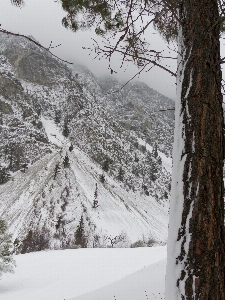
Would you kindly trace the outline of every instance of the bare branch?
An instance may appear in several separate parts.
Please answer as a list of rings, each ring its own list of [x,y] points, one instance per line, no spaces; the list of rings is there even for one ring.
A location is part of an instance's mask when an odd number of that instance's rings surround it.
[[[161,109],[158,111],[175,111],[175,108],[169,108],[167,109]]]
[[[49,49],[55,48],[59,46],[61,45],[58,45],[53,47],[51,46],[52,42],[52,40],[49,47],[47,48],[42,45],[33,39],[25,35],[20,34],[11,32],[3,29],[0,29],[0,32],[10,35],[16,36],[23,37],[28,40],[35,44],[39,47],[45,50],[51,54],[51,55],[55,57],[61,61],[69,64],[74,64],[72,63],[67,61],[60,58],[56,55],[52,53]]]
[[[121,91],[125,86],[137,76],[140,75],[140,74],[145,68],[148,64],[147,64],[138,72],[130,79],[119,89],[111,92],[106,93],[105,95],[110,94],[116,93]],[[152,65],[151,69],[153,67]]]
[[[153,64],[153,65],[163,69],[164,70],[171,74],[171,75],[176,77],[176,73],[173,72],[167,68],[163,66],[154,60],[146,58],[147,57],[139,57],[137,58],[141,61],[145,61],[145,62]],[[114,51],[118,53],[125,55],[124,54],[128,57],[129,57],[133,59],[133,55],[128,53],[125,53],[124,51],[117,49]],[[99,48],[99,50],[103,52],[107,52],[106,50]],[[110,53],[111,53],[111,48],[109,47],[110,50],[107,51]],[[107,48],[106,46],[105,48]]]

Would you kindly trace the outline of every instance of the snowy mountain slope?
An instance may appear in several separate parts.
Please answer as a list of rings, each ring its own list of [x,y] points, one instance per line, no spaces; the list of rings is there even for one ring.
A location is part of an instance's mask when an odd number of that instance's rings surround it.
[[[168,108],[173,109],[174,105],[173,101],[160,94],[156,91],[150,88],[145,84],[141,82],[130,82],[124,86],[120,83],[109,77],[98,81],[104,92],[104,96],[101,100],[111,113],[117,114],[117,120],[122,128],[133,130],[138,136],[142,138],[148,143],[152,145],[157,142],[160,151],[164,153],[170,157],[172,152],[173,134],[174,112],[170,110],[167,111]]]
[[[52,125],[48,127],[48,135],[51,139],[52,132],[56,133],[53,138],[57,144],[60,139],[62,148],[46,156],[34,164],[24,173],[18,172],[13,176],[13,180],[3,185],[0,189],[1,200],[0,207],[1,217],[9,220],[9,226],[15,237],[24,238],[28,228],[35,230],[44,228],[50,231],[51,248],[65,247],[65,246],[73,243],[74,234],[79,223],[81,216],[85,216],[85,231],[88,236],[88,247],[93,246],[95,236],[99,236],[99,242],[103,245],[110,242],[106,240],[108,236],[112,238],[121,234],[125,235],[124,246],[128,246],[132,242],[145,238],[147,240],[151,238],[159,242],[165,242],[167,234],[167,222],[168,206],[166,202],[159,204],[153,197],[131,191],[126,191],[122,185],[114,180],[106,174],[105,177],[105,183],[99,183],[99,177],[102,171],[101,168],[91,161],[85,153],[75,146],[72,152],[68,153],[70,165],[67,169],[62,166],[59,172],[55,177],[55,167],[58,162],[62,165],[63,157],[66,152],[68,145],[63,143],[63,137],[59,132],[57,136],[56,126],[45,119],[43,123],[46,125]],[[98,184],[98,207],[93,208],[94,194],[97,182]],[[56,230],[56,224],[60,217],[60,226]],[[9,190],[13,192],[8,193]]]
[[[171,174],[172,174],[172,158],[170,157],[168,157],[163,153],[159,151],[158,153],[160,158],[161,158],[162,162],[162,166]],[[151,146],[145,141],[140,138],[138,138],[138,143],[141,145],[145,146],[147,150],[151,152],[153,151],[153,147]]]
[[[15,274],[8,273],[3,276],[0,283],[0,291],[1,299],[6,300],[57,300],[70,299],[76,297],[75,299],[95,300],[94,295],[98,295],[99,299],[108,300],[116,299],[113,296],[118,300],[146,300],[145,291],[148,293],[148,299],[155,300],[152,291],[156,296],[157,300],[161,299],[159,293],[163,294],[164,288],[165,268],[166,246],[162,247],[140,248],[132,249],[128,248],[124,249],[86,249],[55,251],[44,251],[20,255],[16,255],[15,258],[17,265],[15,269]],[[114,295],[110,293],[114,290]]]
[[[171,101],[141,83],[127,85],[122,94],[107,95],[107,91],[122,86],[116,81],[98,80],[83,66],[75,66],[71,69],[50,56],[42,50],[22,38],[8,37],[1,34],[0,101],[1,112],[0,123],[0,217],[8,219],[10,229],[21,243],[26,239],[30,242],[36,237],[36,244],[41,243],[37,237],[41,237],[44,247],[57,249],[74,246],[75,232],[81,223],[85,242],[88,247],[98,247],[112,244],[114,238],[119,236],[117,245],[127,245],[140,239],[153,239],[159,242],[166,242],[168,206],[168,199],[170,191],[171,165],[170,157],[173,122],[171,116],[164,114],[163,118],[157,111],[167,105],[171,105]],[[94,209],[94,200],[98,205]]]

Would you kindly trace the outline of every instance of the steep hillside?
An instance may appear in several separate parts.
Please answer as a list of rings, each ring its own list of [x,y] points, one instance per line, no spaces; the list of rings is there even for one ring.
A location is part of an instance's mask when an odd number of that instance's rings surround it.
[[[121,126],[123,130],[134,131],[138,136],[143,138],[148,143],[152,145],[156,142],[161,152],[162,150],[167,156],[171,156],[172,150],[173,134],[174,114],[173,110],[168,110],[174,108],[174,102],[168,98],[160,94],[142,82],[131,82],[125,85],[117,82],[109,77],[99,81],[100,85],[105,96],[102,98],[104,105],[107,105],[107,109],[112,114],[117,116],[117,120]]]
[[[0,57],[1,61],[0,78],[0,105],[1,109],[0,124],[0,217],[7,219],[11,230],[18,239],[21,246],[42,243],[42,247],[62,248],[78,244],[91,247],[110,245],[127,245],[140,239],[153,239],[159,242],[165,242],[167,233],[168,196],[170,191],[171,163],[171,148],[173,124],[173,117],[167,113],[159,111],[174,105],[170,100],[141,83],[128,84],[123,90],[117,93],[111,93],[116,88],[120,88],[121,84],[112,79],[98,80],[86,68],[77,65],[70,68],[53,58],[47,53],[24,39],[0,35]],[[42,242],[37,239],[42,236]]]

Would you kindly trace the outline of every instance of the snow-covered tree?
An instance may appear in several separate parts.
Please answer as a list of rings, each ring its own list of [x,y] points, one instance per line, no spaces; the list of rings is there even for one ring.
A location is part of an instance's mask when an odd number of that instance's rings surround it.
[[[217,0],[204,0],[192,1],[179,1],[179,18],[177,88],[177,97],[175,113],[175,128],[173,156],[173,170],[169,228],[166,299],[225,299],[224,270],[225,259],[224,252],[224,225],[223,174],[223,149],[224,145],[223,128],[223,117],[221,88],[220,45],[219,41],[221,24],[219,9]]]
[[[0,276],[1,278],[2,274],[7,272],[14,273],[15,260],[14,262],[13,257],[12,251],[13,253],[13,248],[12,235],[7,232],[7,226],[5,221],[0,219]]]
[[[99,178],[100,180],[100,182],[105,183],[106,179],[105,180],[105,175],[102,173]]]
[[[94,208],[96,208],[98,205],[98,198],[97,200],[98,196],[98,189],[97,184],[96,182],[96,186],[94,194],[93,207]]]
[[[68,154],[66,152],[65,158],[64,156],[63,164],[64,168],[68,168],[70,165]]]
[[[124,171],[120,165],[120,167],[118,172],[118,176],[117,177],[119,181],[123,181],[124,177]]]
[[[10,174],[7,168],[0,166],[0,184],[5,183],[10,179]]]
[[[63,132],[62,132],[65,137],[68,137],[70,132],[68,125],[68,118],[65,118],[64,121]]]
[[[155,159],[158,157],[158,147],[156,142],[153,147],[153,148],[152,152]]]
[[[75,244],[81,246],[82,248],[86,248],[87,246],[87,239],[85,235],[84,223],[83,216],[81,216],[80,220],[75,233]]]
[[[59,124],[61,120],[61,111],[60,110],[56,110],[55,113],[54,122],[57,124]]]

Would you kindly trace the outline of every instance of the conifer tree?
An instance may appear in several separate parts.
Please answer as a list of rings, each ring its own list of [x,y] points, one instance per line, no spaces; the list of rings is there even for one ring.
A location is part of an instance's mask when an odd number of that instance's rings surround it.
[[[66,156],[64,157],[63,164],[64,168],[68,168],[70,165],[68,154],[66,152]]]
[[[124,172],[121,166],[120,166],[118,174],[118,179],[119,181],[123,181],[124,177]]]
[[[160,165],[162,165],[162,160],[160,156],[158,156],[157,163]]]
[[[134,160],[135,162],[139,162],[139,158],[137,157],[137,153],[135,151],[135,156]]]
[[[13,248],[12,235],[7,232],[7,226],[5,221],[0,219],[0,278],[2,275],[2,273],[11,272],[9,273],[14,273],[14,270],[15,262],[13,259],[13,254],[12,256]]]
[[[68,120],[66,117],[64,120],[63,135],[66,137],[68,137],[70,132],[68,126]]]
[[[84,225],[83,216],[81,216],[77,229],[75,233],[75,243],[76,245],[80,245],[82,248],[86,248],[87,245],[86,244],[87,241],[85,235]]]
[[[107,157],[103,163],[102,169],[106,172],[108,172],[109,168],[109,160]]]
[[[60,171],[60,166],[58,162],[55,166],[54,173],[54,180],[55,180],[57,175]]]
[[[153,151],[153,157],[156,159],[158,156],[158,147],[156,142],[153,147],[152,153]]]
[[[97,184],[96,182],[96,186],[94,194],[93,208],[96,208],[98,205],[98,199],[97,201],[98,193],[98,189]]]
[[[153,160],[152,157],[152,155],[150,151],[147,151],[146,159],[149,164],[151,164]]]
[[[150,178],[152,181],[156,181],[157,177],[158,170],[157,169],[156,163],[153,161],[151,165],[150,174]]]
[[[22,164],[21,168],[22,166],[21,172],[25,173],[28,168],[28,164],[26,163]]]
[[[0,166],[0,184],[6,183],[10,178],[11,177],[9,172],[7,168],[3,167]]]
[[[105,175],[102,173],[100,176],[100,182],[105,183]]]
[[[56,110],[55,112],[55,116],[54,120],[56,124],[59,124],[61,120],[61,111],[60,110]]]
[[[72,152],[73,150],[73,146],[71,142],[71,145],[69,147],[69,151]]]

